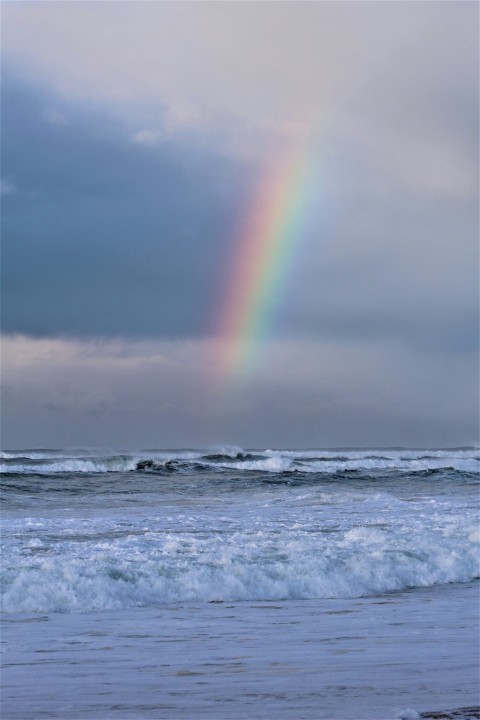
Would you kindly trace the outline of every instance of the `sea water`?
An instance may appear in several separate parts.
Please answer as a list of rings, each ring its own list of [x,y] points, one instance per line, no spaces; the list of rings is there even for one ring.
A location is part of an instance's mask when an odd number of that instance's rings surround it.
[[[149,451],[123,454],[87,450],[6,452],[2,454],[2,598],[3,622],[2,719],[57,718],[157,718],[191,720],[203,718],[320,718],[369,720],[419,716],[427,711],[466,708],[459,717],[476,717],[471,707],[479,704],[478,662],[479,564],[478,484],[480,463],[477,450],[251,450],[216,448],[205,451]]]

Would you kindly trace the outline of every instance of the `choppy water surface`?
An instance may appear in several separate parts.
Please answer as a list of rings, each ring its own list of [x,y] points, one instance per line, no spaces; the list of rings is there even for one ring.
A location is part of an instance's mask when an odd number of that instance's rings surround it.
[[[473,628],[478,611],[479,542],[478,511],[478,450],[259,451],[219,448],[206,451],[145,452],[124,454],[57,451],[2,453],[2,589],[7,665],[3,678],[8,687],[3,717],[107,717],[218,718],[229,717],[354,718],[360,706],[367,717],[393,717],[394,711],[431,709],[434,700],[445,708],[474,704],[479,693],[476,678],[478,644]],[[76,705],[59,689],[58,672],[66,689],[79,662],[91,689]],[[41,682],[22,708],[15,699],[27,668]],[[100,659],[113,695],[105,703],[99,701],[106,690],[97,676]],[[145,693],[143,710],[127,695],[137,691]],[[460,691],[449,699],[446,687],[452,689],[457,668]],[[381,684],[366,679],[366,667],[383,677]],[[189,692],[189,703],[177,698]],[[381,687],[390,687],[388,699]]]

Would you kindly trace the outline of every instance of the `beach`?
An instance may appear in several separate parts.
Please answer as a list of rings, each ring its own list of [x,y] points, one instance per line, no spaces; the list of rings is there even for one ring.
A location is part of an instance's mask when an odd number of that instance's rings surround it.
[[[439,588],[431,588],[351,601],[327,600],[225,603],[195,603],[154,608],[73,615],[14,615],[4,623],[3,718],[28,720],[41,717],[60,718],[131,718],[200,719],[281,718],[393,720],[409,709],[417,712],[478,704],[478,583]]]

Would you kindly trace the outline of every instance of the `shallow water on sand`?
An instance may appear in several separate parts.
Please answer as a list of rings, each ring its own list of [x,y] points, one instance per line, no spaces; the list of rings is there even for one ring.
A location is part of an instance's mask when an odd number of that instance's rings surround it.
[[[478,582],[408,591],[370,598],[323,600],[197,603],[73,615],[53,614],[14,614],[4,618],[3,645],[3,720],[34,720],[48,718],[104,720],[151,718],[169,720],[270,718],[369,720],[415,717],[414,712],[478,704]]]

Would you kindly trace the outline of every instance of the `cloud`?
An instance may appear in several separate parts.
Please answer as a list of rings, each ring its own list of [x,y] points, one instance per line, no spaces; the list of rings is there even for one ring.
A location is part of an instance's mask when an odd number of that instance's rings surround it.
[[[166,446],[220,442],[249,445],[408,444],[459,444],[475,438],[475,368],[472,358],[478,348],[478,5],[471,3],[76,3],[7,3],[2,10],[2,169],[7,197],[2,208],[3,321],[8,368],[10,441],[29,444],[108,443]],[[306,145],[311,171],[304,216],[293,234],[287,271],[272,293],[272,312],[256,354],[265,358],[246,381],[246,390],[220,402],[215,377],[223,372],[213,361],[218,317],[237,275],[231,258],[238,256],[271,157]]]
[[[9,195],[15,192],[15,182],[10,178],[0,178],[0,195],[4,196],[5,195]]]
[[[63,126],[68,124],[67,120],[63,114],[54,108],[46,108],[43,113],[43,117],[45,121],[54,125]]]
[[[233,228],[241,208],[248,173],[245,168],[218,156],[163,143],[153,155],[145,145],[132,143],[129,138],[118,134],[114,123],[103,115],[70,120],[69,125],[60,127],[42,121],[40,110],[49,99],[43,94],[5,81],[3,89],[4,110],[2,162],[6,172],[14,171],[20,186],[26,190],[20,202],[10,204],[3,214],[3,329],[8,332],[26,332],[35,335],[80,335],[179,336],[209,333],[222,285],[220,273],[234,235]]]
[[[377,157],[377,162],[408,188],[426,187],[435,192],[473,195],[477,173],[477,155],[452,121],[452,106],[478,124],[478,6],[474,3],[360,3],[356,2],[226,3],[9,3],[3,10],[3,52],[8,64],[27,77],[51,84],[66,98],[106,104],[132,119],[143,111],[167,119],[169,132],[184,132],[187,126],[204,132],[227,152],[257,155],[276,138],[288,138],[295,132],[304,133],[312,118],[320,120],[320,140],[328,143],[341,126],[346,133],[345,142],[364,143],[367,151]]]
[[[144,129],[138,131],[134,133],[133,138],[133,142],[142,145],[153,148],[157,146],[162,139],[163,133],[158,130],[154,130]]]
[[[419,354],[413,357],[398,343],[359,342],[353,352],[337,342],[279,342],[268,345],[255,377],[227,394],[218,393],[218,352],[212,341],[152,342],[135,343],[40,340],[18,336],[3,339],[3,381],[7,389],[4,406],[4,446],[110,446],[120,450],[153,447],[203,447],[217,443],[233,443],[248,447],[358,446],[403,444],[412,446],[459,445],[473,441],[478,429],[478,411],[472,390],[476,381],[476,364],[472,352],[457,356],[453,365],[450,357],[439,355],[433,365],[430,357]]]
[[[214,334],[221,304],[227,302],[229,283],[235,282],[234,252],[254,202],[261,175],[260,168],[177,142],[145,131],[133,143],[130,135],[121,131],[108,114],[71,115],[68,127],[42,122],[42,108],[54,105],[54,97],[6,79],[3,88],[3,168],[26,191],[3,209],[3,331],[45,336],[197,337]],[[319,170],[310,187],[311,201],[304,226],[293,241],[291,266],[273,298],[273,314],[268,332],[278,337],[326,337],[397,337],[410,344],[427,348],[448,347],[453,350],[476,346],[478,275],[478,202],[429,193],[406,193],[391,181],[382,183],[362,149],[346,153],[342,145],[313,161]]]

